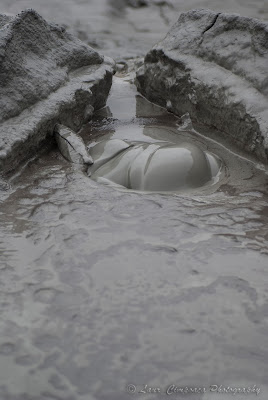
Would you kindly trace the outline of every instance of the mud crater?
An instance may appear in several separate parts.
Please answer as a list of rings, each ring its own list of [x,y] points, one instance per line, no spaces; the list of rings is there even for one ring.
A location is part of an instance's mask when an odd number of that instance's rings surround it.
[[[214,184],[219,180],[222,173],[222,162],[218,157],[208,152],[203,150],[193,143],[187,142],[176,144],[165,142],[145,143],[147,142],[129,142],[118,139],[103,140],[90,149],[90,153],[95,163],[88,168],[88,173],[91,178],[100,182],[107,183],[112,183],[133,190],[159,192],[187,192],[195,190],[201,187],[209,186]]]

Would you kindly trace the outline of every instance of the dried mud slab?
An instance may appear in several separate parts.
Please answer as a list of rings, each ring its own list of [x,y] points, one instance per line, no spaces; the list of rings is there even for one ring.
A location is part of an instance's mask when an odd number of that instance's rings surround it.
[[[81,41],[68,33],[60,26],[46,22],[40,15],[33,10],[26,10],[14,17],[0,15],[0,133],[0,171],[4,172],[15,169],[19,163],[34,155],[37,150],[52,137],[55,124],[60,123],[76,130],[92,117],[94,110],[104,106],[111,86],[114,69],[114,63],[112,59],[103,56]]]
[[[215,128],[219,131],[219,135],[226,137],[267,164],[268,156],[268,78],[267,70],[268,60],[268,27],[267,23],[254,19],[237,15],[218,13],[208,10],[194,10],[182,14],[164,39],[154,46],[146,55],[144,64],[138,72],[136,81],[139,91],[150,100],[168,109],[178,115],[189,113],[193,121]]]

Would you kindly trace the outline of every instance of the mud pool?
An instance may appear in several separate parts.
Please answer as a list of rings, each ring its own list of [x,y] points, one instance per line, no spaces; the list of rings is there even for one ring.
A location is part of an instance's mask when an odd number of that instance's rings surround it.
[[[141,140],[150,143],[165,139],[175,143],[184,138],[219,156],[225,164],[225,175],[215,186],[193,194],[175,194],[143,193],[111,187],[91,180],[79,166],[66,161],[56,147],[32,160],[10,179],[10,189],[1,192],[1,220],[0,241],[1,245],[0,315],[0,398],[14,400],[56,400],[127,399],[126,386],[134,383],[138,392],[146,385],[162,389],[160,394],[139,394],[144,399],[168,398],[164,390],[171,385],[208,388],[212,385],[240,387],[257,385],[261,390],[258,398],[267,399],[268,349],[268,275],[267,264],[268,242],[267,173],[263,165],[228,150],[226,146],[195,132],[187,118],[181,120],[142,98],[137,92],[129,77],[122,74],[114,78],[113,89],[106,108],[99,111],[93,120],[80,133],[89,147],[103,139]],[[203,394],[187,395],[187,399],[219,399],[221,394],[207,392]],[[174,398],[185,398],[185,394],[178,393]]]

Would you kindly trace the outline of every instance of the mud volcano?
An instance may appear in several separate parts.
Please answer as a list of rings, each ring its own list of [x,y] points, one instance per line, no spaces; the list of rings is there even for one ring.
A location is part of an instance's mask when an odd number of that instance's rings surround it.
[[[194,144],[186,142],[179,144],[174,144],[166,142],[152,143],[135,142],[129,143],[125,141],[117,139],[105,140],[99,143],[90,149],[90,153],[94,161],[93,165],[89,167],[88,172],[92,179],[96,180],[103,183],[114,183],[129,189],[145,191],[169,192],[172,191],[178,192],[192,190],[207,185],[212,185],[218,180],[221,173],[221,167],[222,163],[218,157],[202,150]]]

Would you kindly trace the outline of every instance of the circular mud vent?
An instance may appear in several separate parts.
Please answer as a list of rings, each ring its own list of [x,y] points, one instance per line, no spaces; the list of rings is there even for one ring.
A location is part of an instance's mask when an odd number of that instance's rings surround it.
[[[222,161],[215,155],[203,150],[196,145],[192,143],[185,142],[178,144],[163,142],[152,143],[136,142],[128,142],[119,139],[103,140],[90,148],[89,152],[95,163],[88,168],[88,175],[96,181],[108,184],[114,184],[137,191],[164,192],[185,192],[212,185],[218,182],[222,171]]]

